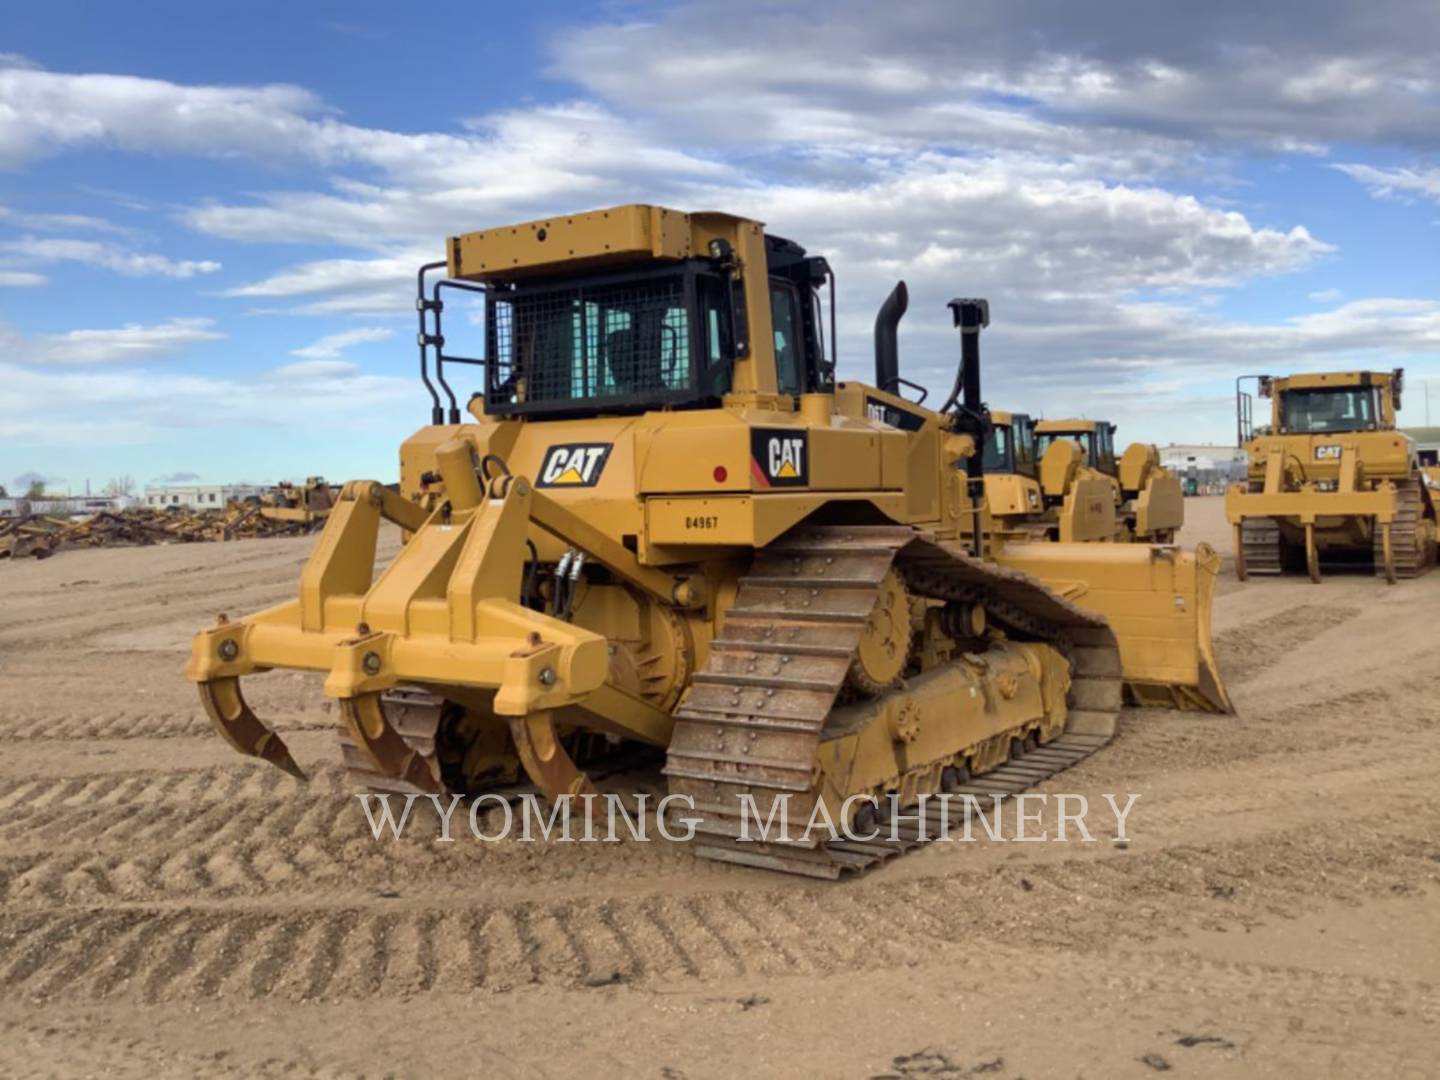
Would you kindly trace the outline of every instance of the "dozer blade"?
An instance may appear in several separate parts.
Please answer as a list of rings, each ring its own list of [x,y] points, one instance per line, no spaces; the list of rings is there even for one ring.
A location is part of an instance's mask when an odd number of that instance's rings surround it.
[[[197,684],[201,700],[207,714],[220,733],[238,752],[267,761],[300,780],[307,780],[306,775],[295,762],[288,748],[279,735],[265,725],[253,712],[245,701],[237,677],[222,677]]]
[[[1221,677],[1212,642],[1211,614],[1220,558],[1208,545],[1200,544],[1192,553],[1169,544],[1012,544],[999,555],[999,562],[1037,577],[1068,600],[1105,616],[1119,642],[1123,678],[1127,696],[1136,705],[1189,709],[1228,714],[1234,710]]]

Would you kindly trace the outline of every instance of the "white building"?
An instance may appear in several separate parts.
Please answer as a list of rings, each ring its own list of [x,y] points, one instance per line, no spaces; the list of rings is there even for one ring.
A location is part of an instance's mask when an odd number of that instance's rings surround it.
[[[132,496],[118,495],[71,496],[47,495],[36,499],[16,498],[0,499],[0,515],[15,516],[29,514],[56,517],[70,517],[85,516],[106,511],[116,511],[140,504],[140,500]]]
[[[1181,479],[1183,485],[1188,480],[1193,480],[1198,494],[1217,494],[1223,492],[1230,483],[1243,480],[1246,474],[1246,454],[1238,447],[1209,444],[1173,444],[1158,448],[1161,464]]]
[[[1243,476],[1246,458],[1244,451],[1236,447],[1211,444],[1174,444],[1158,448],[1162,466],[1180,473],[1192,465],[1198,470],[1224,474],[1235,470],[1237,476]]]
[[[193,485],[146,486],[143,505],[153,508],[214,509],[223,509],[229,501],[243,501],[249,498],[257,498],[267,489],[261,485],[235,484]]]

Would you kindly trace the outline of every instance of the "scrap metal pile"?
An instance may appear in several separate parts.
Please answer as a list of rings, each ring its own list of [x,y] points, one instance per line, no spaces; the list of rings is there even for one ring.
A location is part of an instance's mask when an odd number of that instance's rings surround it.
[[[259,501],[231,501],[222,509],[193,510],[178,508],[163,509],[138,507],[102,512],[76,518],[27,513],[0,517],[0,558],[45,558],[65,548],[202,542],[261,537],[306,535],[322,523],[329,511],[330,488],[308,483],[304,489],[283,485]]]

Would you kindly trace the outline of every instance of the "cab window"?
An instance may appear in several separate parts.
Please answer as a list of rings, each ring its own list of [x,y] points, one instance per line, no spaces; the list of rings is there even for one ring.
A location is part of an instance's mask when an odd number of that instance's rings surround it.
[[[728,306],[728,284],[721,279],[710,275],[700,275],[697,280],[701,305],[703,331],[705,343],[705,364],[707,388],[709,392],[718,396],[729,392],[731,388],[734,349],[732,327]]]
[[[1036,436],[1036,453],[1042,457],[1054,442],[1073,441],[1084,451],[1091,464],[1093,464],[1094,449],[1091,432],[1071,432],[1069,433],[1044,433]]]
[[[778,393],[796,395],[802,392],[800,327],[797,298],[793,287],[771,281],[770,292]]]
[[[1285,391],[1282,401],[1282,427],[1287,432],[1315,434],[1336,431],[1358,431],[1375,429],[1379,412],[1376,399],[1376,391],[1372,388],[1355,387],[1351,388],[1326,388]]]
[[[1024,470],[1033,465],[1035,458],[1034,433],[1030,425],[1028,416],[1017,416],[1012,426],[1015,462],[1017,470]]]
[[[996,425],[984,444],[983,461],[983,471],[987,473],[1007,473],[1012,471],[1010,455],[1011,428],[1003,425]]]

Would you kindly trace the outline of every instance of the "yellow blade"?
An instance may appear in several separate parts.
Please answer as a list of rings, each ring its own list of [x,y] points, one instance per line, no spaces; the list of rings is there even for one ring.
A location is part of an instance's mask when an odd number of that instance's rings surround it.
[[[1220,559],[1207,544],[1188,552],[1168,545],[1092,543],[1081,544],[1031,543],[1007,545],[998,561],[1036,577],[1068,599],[1107,618],[1118,640],[1127,695],[1136,704],[1230,713],[1234,711],[1218,670],[1211,637],[1211,612]]]

